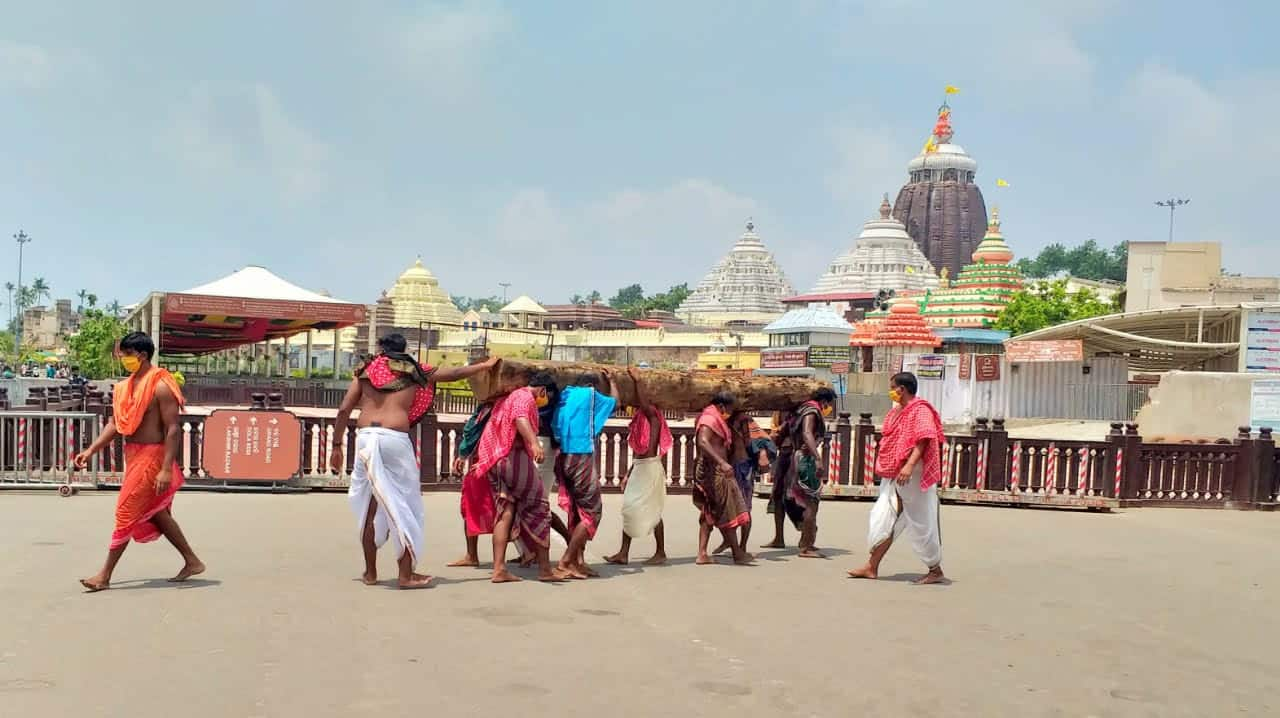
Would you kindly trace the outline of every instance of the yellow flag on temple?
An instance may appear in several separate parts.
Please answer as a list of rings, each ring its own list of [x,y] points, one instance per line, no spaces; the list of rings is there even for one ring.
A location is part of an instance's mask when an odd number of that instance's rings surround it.
[[[997,179],[995,184],[999,187],[1009,187],[1010,185],[1006,180],[1002,179]]]
[[[904,271],[908,274],[913,274],[916,272],[915,271],[914,267],[909,266],[908,265]]]
[[[944,90],[945,94],[950,95],[957,94],[960,92],[959,88],[952,85],[947,85]]]

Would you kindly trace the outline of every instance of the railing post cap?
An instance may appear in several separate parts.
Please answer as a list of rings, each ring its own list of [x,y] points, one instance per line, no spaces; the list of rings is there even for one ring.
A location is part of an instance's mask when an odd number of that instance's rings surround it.
[[[1250,426],[1239,426],[1238,429],[1238,438],[1243,439],[1250,439],[1252,434]]]
[[[1259,431],[1259,435],[1261,440],[1267,441],[1271,441],[1273,438],[1273,429],[1270,427],[1261,427]]]
[[[1110,435],[1123,435],[1124,424],[1121,422],[1112,422],[1110,425]]]

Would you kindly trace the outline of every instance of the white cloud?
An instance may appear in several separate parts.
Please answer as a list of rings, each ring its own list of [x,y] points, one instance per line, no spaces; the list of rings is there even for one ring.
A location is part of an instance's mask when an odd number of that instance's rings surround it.
[[[273,171],[284,195],[290,201],[304,200],[323,192],[327,187],[329,179],[327,170],[330,152],[327,146],[290,118],[273,90],[259,83],[254,89],[260,136],[266,163]]]
[[[296,203],[322,194],[330,184],[331,149],[292,118],[275,92],[267,85],[257,84],[251,87],[237,86],[216,91],[208,86],[195,87],[175,110],[164,145],[174,159],[198,178],[228,185],[253,186],[267,176],[274,191],[287,203]]]
[[[834,200],[851,211],[854,217],[872,218],[882,195],[887,192],[892,200],[897,190],[905,182],[907,161],[919,150],[903,144],[900,139],[902,133],[885,128],[849,125],[835,129],[832,133],[837,165],[826,175],[826,185]]]
[[[41,46],[6,42],[0,42],[0,87],[4,86],[30,90],[46,88],[53,80],[55,72],[54,64],[49,52]]]
[[[386,44],[393,54],[391,59],[400,70],[414,76],[419,86],[452,94],[462,93],[470,90],[476,67],[500,38],[513,27],[513,19],[504,7],[494,2],[473,1],[454,5],[432,4],[426,6],[411,16],[398,18],[389,29]]]

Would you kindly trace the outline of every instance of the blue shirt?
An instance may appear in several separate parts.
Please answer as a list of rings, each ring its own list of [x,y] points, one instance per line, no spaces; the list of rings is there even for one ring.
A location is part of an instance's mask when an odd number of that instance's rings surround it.
[[[616,400],[612,397],[601,393],[590,387],[572,386],[561,392],[559,405],[553,421],[554,437],[559,444],[562,454],[594,454],[595,443],[616,406]]]

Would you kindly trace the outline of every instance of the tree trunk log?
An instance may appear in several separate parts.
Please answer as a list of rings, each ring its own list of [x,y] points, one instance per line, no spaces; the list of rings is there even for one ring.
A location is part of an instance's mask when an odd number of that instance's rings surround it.
[[[710,404],[712,396],[719,391],[728,391],[737,397],[737,408],[755,410],[788,410],[807,399],[816,390],[827,385],[821,382],[805,378],[725,375],[710,371],[682,371],[632,368],[643,385],[647,398],[663,409],[696,412]],[[494,369],[472,377],[469,381],[475,395],[481,400],[497,396],[523,383],[522,376],[526,370],[548,371],[561,388],[575,384],[583,374],[601,375],[605,371],[616,381],[622,406],[634,406],[638,404],[635,384],[624,367],[584,363],[505,359]],[[602,392],[608,393],[608,381],[602,378],[599,387]]]

